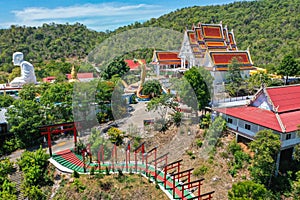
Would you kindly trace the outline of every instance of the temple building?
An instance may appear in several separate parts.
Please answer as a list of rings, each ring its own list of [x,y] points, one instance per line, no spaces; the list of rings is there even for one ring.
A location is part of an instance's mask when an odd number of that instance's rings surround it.
[[[179,57],[179,52],[177,51],[157,51],[155,50],[153,54],[152,60],[151,64],[155,65],[155,71],[157,75],[160,75],[160,72],[163,72],[180,70],[180,69],[182,65],[181,59]]]
[[[227,122],[227,126],[230,131],[236,134],[237,141],[245,142],[254,140],[255,135],[259,130],[269,129],[280,136],[281,146],[281,151],[278,155],[277,160],[277,170],[279,167],[279,163],[281,155],[291,160],[293,150],[296,144],[300,144],[300,138],[297,133],[300,122],[300,85],[291,85],[289,86],[262,88],[246,106],[242,106],[229,108],[217,109],[217,111],[223,115]]]
[[[228,70],[228,65],[231,64],[233,58],[236,58],[241,65],[241,73],[242,77],[248,77],[250,70],[255,69],[252,62],[249,50],[239,50],[236,43],[234,35],[233,30],[229,32],[226,25],[223,27],[222,23],[218,24],[203,24],[199,23],[198,26],[193,26],[191,30],[186,30],[184,34],[182,45],[180,51],[178,55],[181,60],[181,66],[185,68],[190,68],[193,66],[205,67],[208,71],[209,70],[214,78],[214,85],[219,84],[224,82],[226,77],[226,73]]]

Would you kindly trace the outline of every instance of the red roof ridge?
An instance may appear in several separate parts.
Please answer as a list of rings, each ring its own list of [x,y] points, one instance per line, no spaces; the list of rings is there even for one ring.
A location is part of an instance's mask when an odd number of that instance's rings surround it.
[[[295,87],[300,86],[300,84],[295,84],[291,85],[287,85],[275,86],[267,87],[267,89],[273,89],[282,88]]]

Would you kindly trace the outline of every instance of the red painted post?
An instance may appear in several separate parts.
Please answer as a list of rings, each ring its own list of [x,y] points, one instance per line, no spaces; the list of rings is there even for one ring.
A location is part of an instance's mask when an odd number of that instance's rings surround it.
[[[77,130],[76,132],[75,122],[73,125],[75,127],[73,127],[74,141],[75,147],[77,147],[77,132],[76,134]]]
[[[101,149],[99,149],[97,157],[98,157],[98,159],[99,171],[99,173],[101,169],[101,165],[100,162],[101,164],[100,152],[101,154],[100,150]]]
[[[147,176],[148,174],[148,156],[146,154],[146,171],[145,169]],[[149,177],[150,179],[150,176]]]
[[[142,144],[142,151],[141,149],[142,155],[142,164],[144,164],[144,152],[145,154],[144,144]]]
[[[127,150],[128,152],[127,148],[125,154],[125,160],[126,170],[128,173],[128,160],[127,155],[128,157],[128,153]]]
[[[175,199],[175,186],[176,188],[175,183],[175,176],[173,179],[173,187],[172,185],[173,189],[173,199]]]
[[[166,176],[167,172],[167,166],[165,166],[164,169],[164,181],[163,179],[164,183],[164,187],[166,190],[166,186],[167,178]]]
[[[198,196],[202,195],[201,194],[200,187],[201,187],[201,183],[198,183]],[[200,200],[201,200],[201,199],[200,198]]]
[[[101,149],[102,159],[103,165],[104,163],[104,148],[102,144]]]
[[[181,197],[183,200],[184,196],[184,185],[182,183],[182,186]]]
[[[137,171],[137,157],[136,152],[134,152],[135,159],[135,163],[136,173]]]
[[[114,149],[115,157],[115,161],[117,164],[117,149],[116,144],[114,144]]]
[[[51,140],[50,129],[51,128],[47,127],[47,132],[48,132],[47,136],[48,142],[49,153],[52,158],[52,149]]]

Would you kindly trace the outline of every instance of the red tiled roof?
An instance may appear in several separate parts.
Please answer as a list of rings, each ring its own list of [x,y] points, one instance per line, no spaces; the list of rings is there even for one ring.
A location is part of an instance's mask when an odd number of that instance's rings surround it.
[[[295,110],[299,110],[300,108],[300,85],[296,85],[292,86],[281,87],[271,88],[266,88],[268,94],[276,109],[278,106],[278,112],[280,113]]]
[[[129,66],[130,70],[134,70],[138,68],[140,65],[140,63],[138,62],[134,62],[134,60],[124,60],[127,64]],[[140,61],[144,64],[146,64],[146,63],[145,59],[143,59]]]
[[[80,79],[88,79],[93,78],[93,73],[77,73],[77,78]],[[72,78],[71,75],[72,74],[66,74],[68,79],[68,80]]]
[[[157,52],[156,50],[155,54],[156,60],[152,62],[152,64],[167,65],[179,65],[181,64],[181,60],[178,56],[179,52]]]
[[[286,132],[292,132],[298,130],[298,125],[300,125],[300,111],[296,111],[292,112],[289,112],[280,114],[280,117],[283,124],[286,130]]]
[[[211,57],[215,65],[227,65],[231,63],[233,58],[237,58],[239,62],[245,65],[252,65],[249,58],[249,54],[246,52],[234,52],[230,51],[228,52],[210,52]]]
[[[275,114],[271,111],[266,110],[255,107],[249,106],[245,106],[241,107],[237,107],[220,109],[216,110],[227,115],[234,117],[257,124],[261,126],[281,132],[282,132],[281,128]]]
[[[221,26],[207,25],[203,25],[202,23],[202,30],[204,37],[205,38],[222,39],[223,39],[222,33]]]
[[[189,40],[191,45],[198,45],[198,42],[197,41],[195,32],[188,32],[188,34]]]
[[[43,82],[50,82],[56,79],[56,77],[52,76],[48,76],[50,77],[43,78]]]
[[[164,60],[180,60],[180,58],[178,56],[179,52],[157,52],[157,56],[159,61]]]

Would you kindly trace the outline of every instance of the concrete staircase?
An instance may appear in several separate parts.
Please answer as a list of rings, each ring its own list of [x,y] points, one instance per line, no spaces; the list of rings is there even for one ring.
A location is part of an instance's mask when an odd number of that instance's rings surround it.
[[[23,179],[23,175],[22,171],[20,171],[18,166],[15,167],[16,171],[11,174],[9,178],[11,182],[15,183],[16,184],[17,198],[19,200],[23,200],[24,198],[24,197],[21,191],[21,184]]]

